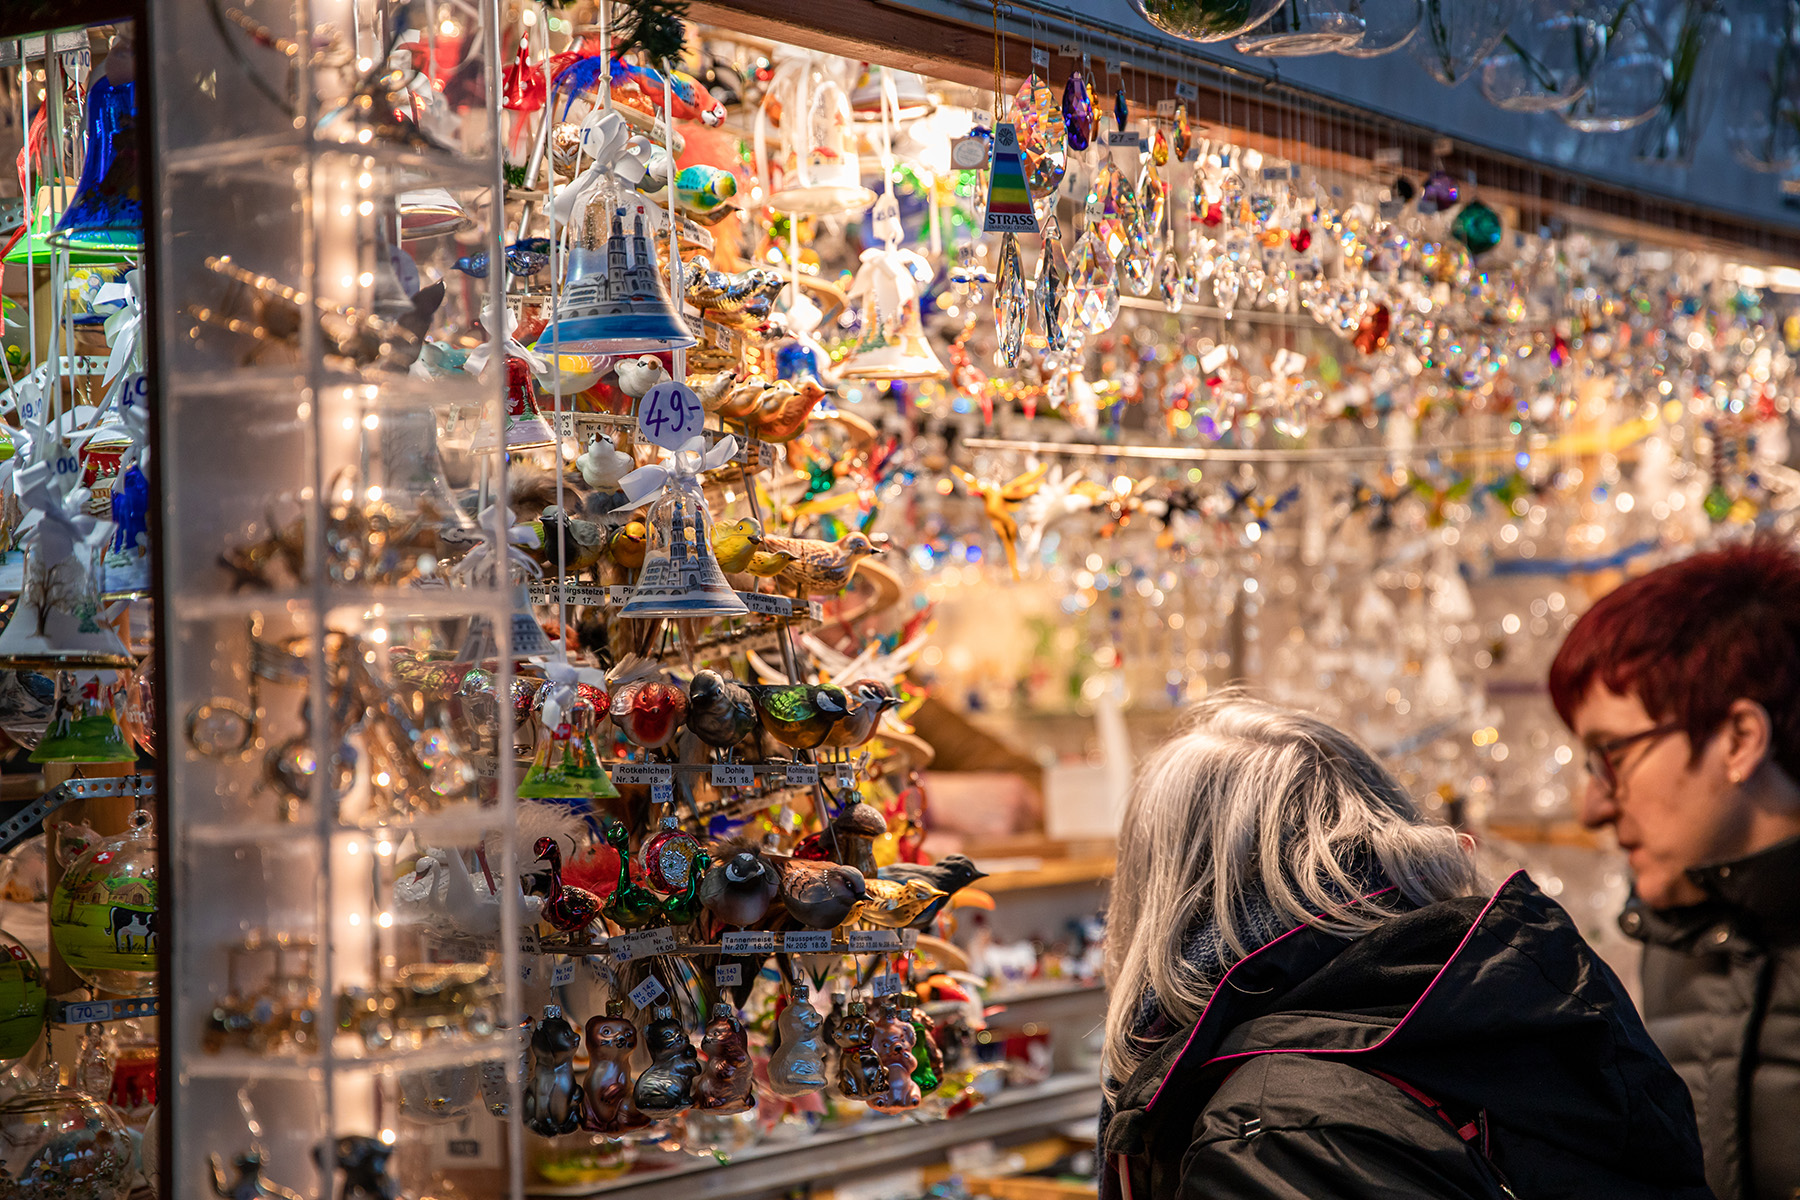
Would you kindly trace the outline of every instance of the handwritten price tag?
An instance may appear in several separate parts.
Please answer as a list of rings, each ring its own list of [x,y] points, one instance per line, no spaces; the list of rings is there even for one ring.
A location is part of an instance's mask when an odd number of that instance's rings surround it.
[[[890,193],[885,193],[876,201],[871,213],[872,229],[876,239],[890,244],[899,242],[904,236],[904,228],[901,221],[897,199]]]
[[[719,964],[715,969],[715,983],[719,988],[738,986],[742,984],[742,969],[741,964]]]
[[[668,780],[660,780],[651,784],[651,803],[656,804],[668,804],[673,802],[674,796],[672,781]]]
[[[872,982],[872,993],[878,997],[896,994],[902,990],[902,982],[899,976],[889,973],[884,973],[875,977]]]
[[[635,416],[640,433],[645,439],[665,449],[677,450],[702,433],[705,411],[697,395],[684,384],[669,380],[657,384],[648,390],[636,405]]]
[[[633,1004],[639,1009],[643,1009],[665,994],[665,989],[655,977],[651,976],[628,994]]]
[[[555,966],[552,973],[552,986],[565,986],[573,982],[575,973],[575,966],[573,962],[565,960]]]
[[[777,948],[775,932],[770,931],[747,930],[726,932],[721,935],[721,952],[729,954],[773,953]]]
[[[790,930],[785,933],[783,939],[783,949],[789,952],[806,953],[828,953],[832,950],[830,930]]]

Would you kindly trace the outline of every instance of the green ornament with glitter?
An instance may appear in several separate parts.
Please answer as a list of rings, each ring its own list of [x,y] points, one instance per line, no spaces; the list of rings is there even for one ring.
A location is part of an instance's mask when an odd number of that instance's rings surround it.
[[[1478,200],[1471,200],[1459,211],[1452,224],[1451,234],[1475,256],[1479,256],[1498,246],[1503,236],[1503,224],[1499,215],[1495,210]]]

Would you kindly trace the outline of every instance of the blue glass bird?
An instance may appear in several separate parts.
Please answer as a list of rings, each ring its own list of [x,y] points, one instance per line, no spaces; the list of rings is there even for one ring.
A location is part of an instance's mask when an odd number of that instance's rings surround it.
[[[549,264],[551,244],[548,238],[534,237],[519,240],[505,248],[505,256],[509,275],[529,277],[541,271]],[[486,279],[489,269],[489,258],[486,251],[456,259],[454,268],[476,279]]]

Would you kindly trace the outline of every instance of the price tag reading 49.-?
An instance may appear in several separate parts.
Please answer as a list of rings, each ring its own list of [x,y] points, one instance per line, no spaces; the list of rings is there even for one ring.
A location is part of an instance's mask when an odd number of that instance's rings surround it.
[[[695,393],[683,383],[667,380],[652,386],[638,401],[635,416],[641,436],[655,445],[672,451],[680,449],[694,438],[701,435],[704,422],[704,408]]]

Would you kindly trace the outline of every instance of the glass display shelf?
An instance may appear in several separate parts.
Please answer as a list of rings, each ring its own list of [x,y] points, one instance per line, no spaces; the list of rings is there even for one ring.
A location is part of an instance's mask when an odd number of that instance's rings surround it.
[[[311,159],[332,168],[366,173],[371,177],[363,187],[373,195],[392,195],[428,187],[465,188],[491,186],[497,181],[494,163],[490,157],[465,158],[451,153],[413,148],[372,138],[368,143],[327,141],[294,130],[173,149],[165,155],[165,166],[173,176],[214,173],[240,178],[292,184],[295,172]]]
[[[332,1071],[390,1075],[503,1062],[523,1052],[523,1043],[515,1030],[504,1030],[482,1041],[463,1040],[420,1048],[396,1047],[375,1051],[340,1049],[331,1060]],[[228,1050],[213,1054],[195,1054],[183,1065],[182,1074],[185,1079],[294,1080],[315,1081],[323,1079],[324,1062],[319,1058],[284,1055],[264,1055]]]

